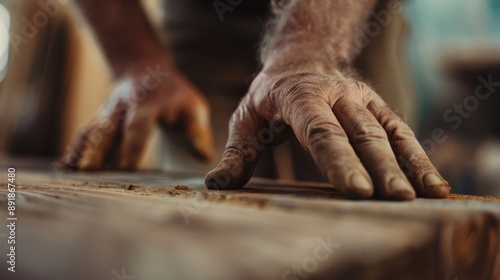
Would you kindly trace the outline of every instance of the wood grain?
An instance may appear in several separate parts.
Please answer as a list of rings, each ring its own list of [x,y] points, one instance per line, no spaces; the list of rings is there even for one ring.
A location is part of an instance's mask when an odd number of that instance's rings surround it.
[[[113,269],[120,274],[123,268],[137,279],[307,279],[392,279],[499,279],[500,204],[497,198],[466,197],[454,195],[444,200],[418,199],[412,202],[354,201],[344,200],[329,185],[314,183],[293,183],[255,179],[245,188],[239,191],[209,191],[203,185],[202,177],[190,174],[149,172],[133,173],[55,173],[45,169],[31,170],[18,167],[18,270],[14,278],[4,270],[0,271],[1,279],[113,279]],[[329,252],[320,246],[329,241],[338,245]],[[0,191],[1,205],[5,205],[6,195],[5,184]],[[5,221],[6,207],[1,207],[0,219]],[[301,266],[300,273],[293,273],[292,266]],[[0,259],[4,264],[7,256],[1,253]],[[321,261],[315,254],[315,250],[321,252]],[[2,252],[7,249],[2,242]],[[192,214],[186,219],[185,213]]]

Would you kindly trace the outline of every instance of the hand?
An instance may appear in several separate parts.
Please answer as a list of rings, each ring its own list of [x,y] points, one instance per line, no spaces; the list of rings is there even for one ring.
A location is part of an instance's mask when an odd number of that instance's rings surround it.
[[[172,70],[166,60],[156,58],[149,61],[142,62],[129,68],[129,71],[120,78],[109,99],[96,119],[83,129],[68,147],[61,161],[69,168],[87,170],[101,169],[107,167],[125,169],[133,169],[139,160],[149,135],[157,123],[170,127],[181,124],[186,131],[188,138],[196,152],[205,160],[209,160],[214,157],[215,151],[210,123],[208,103],[200,93],[186,78]]]
[[[243,187],[251,177],[255,166],[264,147],[278,144],[290,137],[293,132],[306,150],[310,152],[317,165],[325,176],[342,194],[354,198],[369,198],[375,195],[384,199],[407,200],[412,199],[417,195],[424,197],[446,197],[451,189],[431,163],[410,129],[384,102],[369,86],[357,80],[344,77],[339,71],[322,71],[310,68],[304,72],[282,70],[278,67],[271,67],[269,71],[263,70],[254,80],[249,91],[233,115],[230,121],[230,134],[222,160],[217,168],[207,174],[205,183],[209,189],[230,189]],[[405,175],[399,166],[397,159],[405,164],[409,169]],[[293,69],[301,69],[301,66],[294,65]]]

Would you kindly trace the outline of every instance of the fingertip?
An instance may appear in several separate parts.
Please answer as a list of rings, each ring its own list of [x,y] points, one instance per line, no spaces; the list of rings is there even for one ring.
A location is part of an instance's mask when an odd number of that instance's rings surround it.
[[[383,198],[388,199],[394,200],[405,201],[412,200],[416,198],[416,193],[412,186],[411,185],[406,179],[399,178],[395,178],[391,180],[387,189],[387,193],[385,194]]]
[[[100,160],[95,157],[97,156],[91,156],[86,153],[81,159],[78,165],[78,169],[81,170],[87,171],[96,170],[100,169]]]
[[[213,190],[215,190],[232,189],[228,186],[230,186],[229,181],[230,181],[229,176],[228,176],[226,171],[222,168],[217,167],[217,168],[207,173],[205,177],[205,184],[208,189]]]
[[[429,187],[428,187],[424,189],[424,190],[420,192],[419,196],[429,198],[445,198],[449,195],[451,191],[451,187],[448,185],[437,185]]]
[[[354,199],[367,199],[372,197],[374,192],[374,189],[371,180],[367,179],[365,176],[356,173],[356,174],[350,176],[349,184],[347,188],[346,195]]]
[[[423,182],[425,187],[428,188],[436,186],[444,185],[448,185],[448,182],[440,178],[440,177],[433,173],[427,173],[423,178]]]
[[[443,186],[445,185],[441,186],[435,187],[435,189],[433,193],[433,198],[445,198],[449,195],[451,191],[451,187],[449,186]]]
[[[391,193],[387,198],[389,199],[401,201],[410,201],[416,199],[416,192],[412,190],[401,190]]]
[[[451,191],[451,187],[446,180],[443,179],[439,176],[433,173],[428,173],[423,177],[422,184],[419,195],[423,197],[432,198],[444,198],[449,195]]]
[[[215,190],[226,190],[239,189],[245,186],[250,179],[253,173],[253,166],[245,165],[241,158],[238,157],[224,158],[219,165],[213,170],[208,173],[205,177],[205,184],[208,189]]]

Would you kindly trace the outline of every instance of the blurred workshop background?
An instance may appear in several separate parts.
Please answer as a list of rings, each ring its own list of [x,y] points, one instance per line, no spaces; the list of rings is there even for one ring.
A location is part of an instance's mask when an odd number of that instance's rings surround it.
[[[486,195],[500,195],[500,87],[491,81],[500,81],[500,0],[408,0],[405,10],[410,26],[410,39],[406,52],[417,100],[415,105],[418,120],[413,126],[422,144],[437,167],[450,182],[455,193]],[[113,81],[104,61],[89,31],[69,0],[0,0],[0,157],[19,157],[55,159],[60,155],[73,134],[93,118],[104,101]],[[153,21],[161,22],[161,15],[157,0],[143,0],[145,7]],[[148,155],[152,153],[151,148],[141,163],[141,167],[155,167]]]

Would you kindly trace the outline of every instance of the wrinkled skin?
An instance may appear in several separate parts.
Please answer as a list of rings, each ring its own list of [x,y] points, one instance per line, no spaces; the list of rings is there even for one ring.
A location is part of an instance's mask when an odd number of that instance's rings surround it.
[[[95,170],[105,168],[134,169],[144,150],[146,142],[154,127],[159,123],[168,128],[180,125],[186,132],[186,138],[190,140],[193,148],[203,160],[212,160],[215,154],[212,132],[209,120],[209,108],[207,102],[197,89],[189,81],[179,74],[161,58],[157,58],[139,63],[119,79],[108,101],[100,112],[97,118],[81,131],[68,148],[62,160],[65,165],[71,168],[85,170]]]
[[[417,196],[438,198],[447,196],[451,188],[432,165],[410,129],[367,84],[352,74],[353,62],[359,51],[353,43],[379,0],[287,0],[276,6],[274,28],[263,44],[261,60],[263,67],[230,120],[230,134],[222,160],[217,168],[206,175],[206,186],[212,189],[233,189],[243,187],[249,180],[264,148],[276,145],[295,135],[303,146],[311,155],[325,176],[342,194],[359,199],[377,197],[385,199],[410,200]],[[133,168],[139,159],[147,138],[155,124],[160,123],[170,127],[176,124],[182,124],[194,148],[205,159],[213,158],[214,152],[207,103],[196,88],[171,66],[169,57],[161,55],[164,51],[137,0],[76,0],[91,26],[118,81],[118,85],[97,119],[84,130],[69,147],[62,161],[69,167],[77,169],[100,169],[108,165],[126,169]],[[157,67],[170,74],[153,86],[150,72],[143,70]],[[407,168],[404,174],[398,163]]]
[[[384,199],[409,200],[418,196],[429,197],[445,197],[451,189],[430,162],[411,130],[384,102],[373,90],[359,79],[352,69],[358,50],[354,43],[376,5],[382,2],[375,0],[318,0],[314,1],[290,0],[275,10],[274,30],[264,40],[261,58],[263,68],[252,84],[249,91],[232,117],[230,123],[230,135],[223,158],[218,167],[206,175],[206,185],[213,189],[224,189],[239,188],[248,182],[264,146],[273,146],[287,139],[293,132],[304,148],[309,152],[324,175],[341,193],[354,198],[364,199],[376,196]],[[407,168],[405,175],[399,166],[398,161]]]
[[[328,180],[344,194],[354,198],[370,198],[375,194],[380,198],[403,200],[413,199],[416,195],[427,197],[445,197],[451,190],[430,162],[411,130],[384,102],[369,86],[357,80],[344,77],[339,71],[328,74],[318,71],[305,72],[287,71],[282,72],[279,68],[269,72],[261,72],[253,82],[248,93],[232,117],[230,123],[230,135],[223,159],[217,168],[209,173],[206,178],[207,187],[214,189],[230,189],[243,187],[250,178],[262,150],[259,144],[276,145],[287,139],[293,132],[306,150],[310,152],[316,163]],[[408,179],[399,167],[396,157],[406,161],[414,172],[408,172]],[[260,139],[257,145],[255,139]]]

